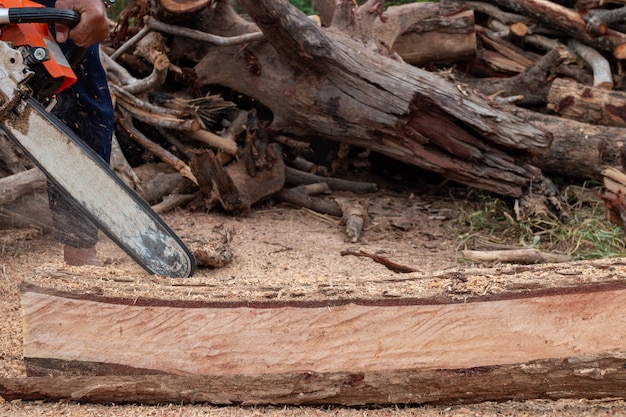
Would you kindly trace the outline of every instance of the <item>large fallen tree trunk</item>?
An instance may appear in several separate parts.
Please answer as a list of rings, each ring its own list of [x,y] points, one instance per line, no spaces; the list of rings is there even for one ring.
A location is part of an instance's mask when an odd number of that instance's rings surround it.
[[[322,29],[286,1],[244,1],[240,3],[262,30],[266,40],[241,45],[216,47],[206,44],[190,49],[188,39],[173,40],[170,56],[174,60],[201,56],[194,70],[195,83],[200,88],[215,84],[225,86],[251,97],[267,106],[274,113],[271,128],[275,133],[323,138],[366,148],[468,185],[510,196],[520,196],[526,186],[542,177],[540,170],[526,163],[525,157],[549,148],[551,135],[498,108],[480,96],[437,75],[384,56],[367,31],[372,28],[379,2],[370,2],[354,11],[349,1],[337,9],[333,22],[344,22],[342,27]],[[233,12],[228,4],[219,2],[210,20],[203,24],[213,32],[225,36],[239,35],[251,31],[251,25]],[[355,31],[360,34],[361,43],[353,39]]]

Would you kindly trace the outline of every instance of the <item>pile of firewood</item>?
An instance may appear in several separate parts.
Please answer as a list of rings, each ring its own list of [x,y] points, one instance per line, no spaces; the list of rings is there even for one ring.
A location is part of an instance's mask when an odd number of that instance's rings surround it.
[[[377,186],[333,177],[348,155],[383,156],[392,169],[395,161],[465,185],[520,199],[539,193],[551,210],[558,212],[558,193],[545,176],[556,175],[582,179],[601,179],[605,167],[622,168],[622,130],[626,122],[624,82],[620,61],[626,57],[626,25],[621,24],[626,8],[619,2],[580,1],[563,5],[546,0],[491,0],[484,2],[445,0],[384,8],[381,0],[370,0],[359,7],[353,0],[316,0],[319,16],[305,16],[285,0],[241,0],[235,5],[225,0],[137,0],[112,23],[113,37],[101,47],[116,106],[116,133],[113,163],[115,170],[161,213],[182,204],[197,209],[219,208],[239,214],[248,212],[253,205],[270,197],[344,218],[355,241],[367,207],[361,195],[375,191]],[[25,170],[25,166],[14,167],[15,156],[1,154],[7,176]],[[41,188],[44,179],[32,172],[30,190]],[[7,200],[25,192],[16,190]]]

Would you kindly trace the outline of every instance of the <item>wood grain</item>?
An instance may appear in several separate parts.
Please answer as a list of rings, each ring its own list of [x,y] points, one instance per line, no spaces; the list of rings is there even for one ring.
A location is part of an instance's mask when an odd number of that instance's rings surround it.
[[[360,301],[270,304],[256,303],[209,303],[186,301],[166,302],[111,298],[43,291],[27,286],[22,295],[24,318],[24,360],[47,359],[70,363],[105,363],[157,373],[184,375],[256,375],[298,372],[362,372],[419,369],[460,369],[522,363],[538,360],[596,354],[600,352],[626,351],[626,319],[623,311],[626,304],[626,288],[566,293],[458,304],[428,303],[423,300],[403,300],[387,305]]]

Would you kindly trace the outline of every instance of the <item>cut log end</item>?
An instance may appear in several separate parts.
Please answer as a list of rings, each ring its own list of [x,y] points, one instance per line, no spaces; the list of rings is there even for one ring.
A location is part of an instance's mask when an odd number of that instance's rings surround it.
[[[160,5],[166,10],[171,13],[180,14],[186,14],[194,12],[199,10],[213,3],[215,0],[188,0],[184,1],[170,0],[159,0]]]

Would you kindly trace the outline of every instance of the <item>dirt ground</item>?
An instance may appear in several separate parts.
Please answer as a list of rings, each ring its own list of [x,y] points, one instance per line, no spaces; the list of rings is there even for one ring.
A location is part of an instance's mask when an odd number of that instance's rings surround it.
[[[231,265],[218,269],[201,268],[194,278],[208,282],[229,292],[230,296],[245,297],[237,288],[261,287],[273,294],[289,294],[297,286],[312,282],[328,291],[329,296],[337,296],[343,282],[364,279],[390,279],[398,275],[370,258],[340,255],[343,250],[363,251],[385,257],[396,263],[412,267],[424,272],[459,268],[458,241],[450,227],[450,221],[458,216],[458,190],[438,190],[436,195],[410,189],[386,188],[372,198],[364,235],[358,243],[347,243],[339,219],[284,205],[266,205],[259,207],[248,217],[240,218],[218,213],[191,213],[180,209],[163,217],[185,242],[210,239],[226,230],[233,233],[231,245],[235,257]],[[620,399],[546,401],[545,400],[448,406],[406,406],[371,408],[257,406],[253,407],[216,407],[208,405],[185,405],[167,404],[160,406],[79,404],[52,402],[0,402],[0,416],[235,416],[248,417],[260,415],[305,417],[397,416],[603,416],[626,415],[626,403]],[[25,377],[21,346],[21,313],[18,287],[21,281],[42,268],[63,268],[60,245],[50,235],[35,228],[3,230],[0,234],[0,313],[4,319],[0,322],[0,375],[7,377]],[[109,269],[131,274],[146,274],[108,239],[103,236],[97,250]]]

